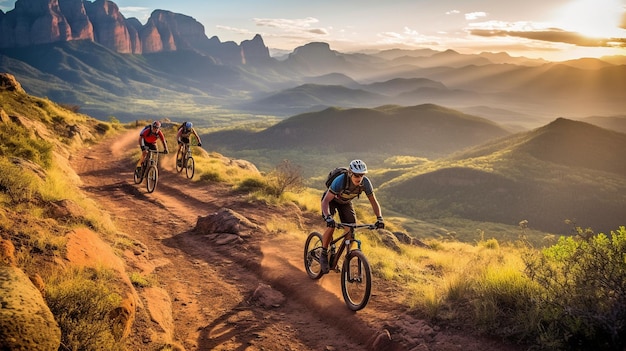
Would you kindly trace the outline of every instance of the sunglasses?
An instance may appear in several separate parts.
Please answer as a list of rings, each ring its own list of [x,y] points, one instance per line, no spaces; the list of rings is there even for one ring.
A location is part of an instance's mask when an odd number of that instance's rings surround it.
[[[360,178],[364,177],[364,174],[359,174],[353,173],[352,176],[356,178]]]

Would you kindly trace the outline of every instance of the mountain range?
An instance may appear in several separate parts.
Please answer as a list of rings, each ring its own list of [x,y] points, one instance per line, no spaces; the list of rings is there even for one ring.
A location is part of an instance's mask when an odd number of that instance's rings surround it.
[[[513,129],[538,127],[557,117],[620,116],[626,109],[626,79],[626,57],[620,56],[558,62],[512,57],[504,53],[461,54],[452,50],[440,52],[428,49],[383,51],[378,53],[342,53],[331,49],[327,43],[315,42],[300,46],[284,57],[274,59],[260,34],[239,44],[206,37],[204,26],[189,16],[156,9],[144,25],[134,18],[125,18],[115,3],[107,0],[17,0],[14,9],[0,15],[0,70],[15,75],[29,93],[80,107],[80,111],[101,119],[113,116],[122,121],[150,118],[177,118],[193,120],[207,126],[232,125],[233,116],[243,116],[243,120],[263,120],[267,115],[282,118],[305,112],[320,111],[329,107],[348,108],[364,107],[373,108],[390,104],[408,106],[432,103],[463,111],[499,111],[483,117],[497,119]]]

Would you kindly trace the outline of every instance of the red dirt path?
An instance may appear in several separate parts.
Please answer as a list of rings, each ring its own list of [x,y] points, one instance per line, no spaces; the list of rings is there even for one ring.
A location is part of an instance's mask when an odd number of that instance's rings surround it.
[[[302,249],[307,232],[320,229],[321,222],[317,215],[303,214],[295,207],[278,207],[252,202],[222,183],[198,184],[190,181],[173,169],[173,155],[162,157],[159,182],[154,193],[147,194],[144,183],[135,186],[132,179],[134,163],[130,156],[136,149],[137,131],[133,130],[100,143],[73,157],[72,166],[80,176],[85,192],[109,212],[119,232],[137,243],[134,250],[125,252],[124,259],[128,270],[156,277],[154,287],[137,288],[140,299],[136,318],[128,344],[128,350],[161,350],[166,343],[179,350],[446,350],[519,350],[513,347],[430,324],[407,313],[394,289],[375,279],[372,298],[365,309],[355,313],[347,309],[341,297],[339,275],[331,273],[318,281],[310,280],[302,267]],[[268,223],[299,223],[302,228],[301,241],[280,233],[258,234],[244,239],[243,243],[217,246],[205,237],[193,231],[198,217],[215,212],[222,208],[230,208],[261,227]],[[265,307],[251,299],[255,289],[265,283],[285,297],[275,306]]]

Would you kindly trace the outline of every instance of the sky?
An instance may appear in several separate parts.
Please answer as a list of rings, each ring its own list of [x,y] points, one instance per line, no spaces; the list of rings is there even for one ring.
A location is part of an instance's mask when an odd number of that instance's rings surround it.
[[[342,53],[385,50],[393,48],[408,49],[428,48],[440,51],[451,49],[466,54],[485,52],[506,52],[511,55],[558,61],[587,57],[599,57],[607,55],[626,55],[626,0],[525,0],[521,1],[501,0],[317,0],[313,1],[289,0],[114,0],[125,18],[135,17],[144,25],[154,9],[162,9],[192,17],[204,26],[207,37],[217,36],[222,42],[233,41],[238,44],[260,34],[268,48],[289,51],[311,42],[327,42],[331,49]],[[6,12],[14,8],[15,0],[0,0],[0,9]]]

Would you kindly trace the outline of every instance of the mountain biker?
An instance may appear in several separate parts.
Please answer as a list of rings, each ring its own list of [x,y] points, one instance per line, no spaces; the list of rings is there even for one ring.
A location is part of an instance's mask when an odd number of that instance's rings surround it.
[[[142,151],[142,155],[137,165],[137,169],[140,170],[146,156],[149,150],[157,150],[157,146],[156,143],[159,138],[163,145],[165,154],[169,153],[168,146],[166,141],[164,135],[161,130],[161,121],[154,121],[153,123],[143,128],[140,132],[138,142],[140,147]]]
[[[193,122],[184,122],[179,128],[177,132],[177,137],[178,147],[179,151],[182,150],[184,144],[189,144],[190,140],[190,136],[193,134],[198,142],[198,146],[202,146],[201,139],[196,131],[193,127]]]
[[[350,162],[347,173],[344,173],[337,176],[323,195],[321,205],[322,214],[327,226],[322,238],[322,254],[320,258],[321,269],[322,273],[328,273],[329,269],[328,255],[327,250],[329,245],[332,240],[335,227],[335,222],[333,218],[334,213],[338,212],[341,223],[356,223],[356,215],[351,201],[364,191],[371,205],[377,220],[375,224],[376,228],[384,229],[384,222],[381,212],[381,208],[374,194],[371,182],[365,175],[368,172],[366,164],[361,160],[356,159]],[[347,182],[345,177],[350,177]]]

